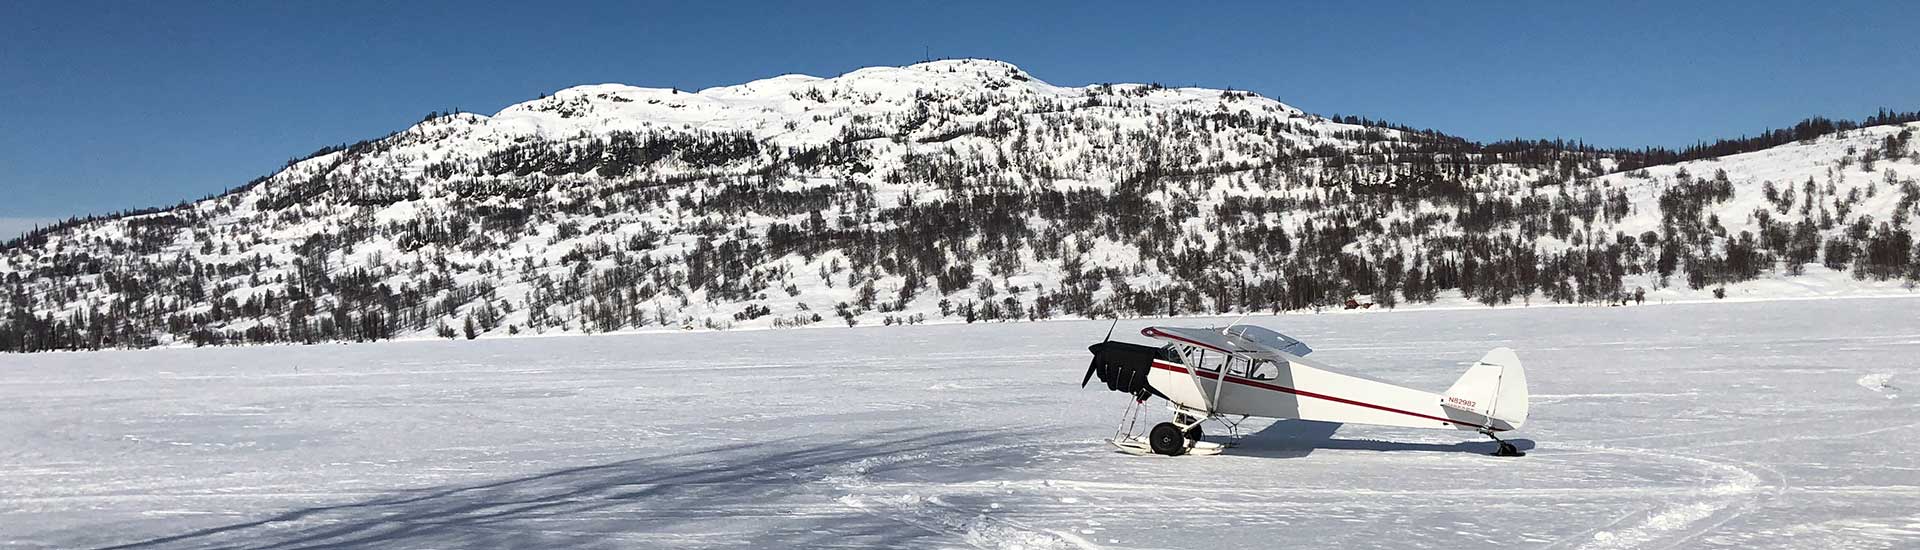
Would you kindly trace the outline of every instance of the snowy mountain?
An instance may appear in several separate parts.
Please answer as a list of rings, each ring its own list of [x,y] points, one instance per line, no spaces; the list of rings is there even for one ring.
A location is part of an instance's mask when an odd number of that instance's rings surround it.
[[[65,223],[7,244],[0,255],[7,300],[0,310],[0,350],[648,330],[1183,314],[1337,307],[1350,299],[1384,306],[1459,301],[1499,304],[1907,292],[1917,274],[1910,212],[1920,199],[1912,117],[1870,119],[1867,126],[1806,124],[1765,143],[1748,140],[1690,154],[1598,150],[1564,142],[1476,143],[1443,134],[1351,118],[1332,120],[1248,92],[1131,84],[1059,88],[998,60],[952,60],[859,70],[833,78],[790,75],[695,92],[608,84],[574,87],[488,115],[439,113],[388,137],[326,149],[233,191],[176,207]]]

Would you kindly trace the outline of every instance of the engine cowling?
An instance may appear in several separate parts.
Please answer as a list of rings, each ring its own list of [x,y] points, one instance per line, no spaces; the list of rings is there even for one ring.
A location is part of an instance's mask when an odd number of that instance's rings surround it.
[[[1089,350],[1094,356],[1089,365],[1087,377],[1083,379],[1083,388],[1092,377],[1097,376],[1110,390],[1126,393],[1140,399],[1161,394],[1148,384],[1148,374],[1152,368],[1153,360],[1161,354],[1160,348],[1117,341],[1107,341],[1090,346]]]

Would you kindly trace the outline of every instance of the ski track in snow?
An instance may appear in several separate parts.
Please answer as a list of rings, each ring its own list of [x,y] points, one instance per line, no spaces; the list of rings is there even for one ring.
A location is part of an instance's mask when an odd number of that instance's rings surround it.
[[[1763,489],[1760,476],[1746,467],[1725,459],[1640,448],[1622,449],[1599,447],[1575,447],[1589,452],[1648,455],[1700,465],[1706,470],[1726,473],[1726,478],[1712,485],[1692,492],[1702,500],[1672,505],[1656,510],[1640,510],[1566,542],[1583,542],[1578,548],[1600,550],[1628,548],[1679,548],[1697,535],[1707,532],[1736,518],[1758,498]],[[1784,478],[1772,487],[1772,496],[1777,496],[1785,487]]]
[[[1416,387],[1443,388],[1488,347],[1514,346],[1529,369],[1536,404],[1530,424],[1514,436],[1531,455],[1515,459],[1484,456],[1493,446],[1470,433],[1250,421],[1242,446],[1213,457],[1132,457],[1105,445],[1125,397],[1079,386],[1087,343],[1107,331],[1104,321],[876,328],[0,356],[0,439],[14,444],[0,450],[0,546],[29,548],[214,549],[525,547],[558,548],[1226,548],[1282,545],[1339,548],[1920,548],[1920,406],[1859,381],[1895,379],[1920,371],[1910,301],[1850,301],[1251,317],[1250,321],[1303,337],[1328,363]],[[1127,320],[1116,338],[1162,321]],[[1140,429],[1167,416],[1156,403]]]
[[[924,452],[864,459],[846,465],[839,474],[825,478],[837,490],[849,493],[838,499],[842,504],[932,532],[955,536],[974,548],[1018,548],[1035,549],[1078,548],[1091,549],[1100,547],[1076,535],[1033,527],[1020,522],[991,515],[991,510],[968,512],[941,500],[942,486],[915,486],[911,484],[876,483],[866,475],[876,467],[930,459]],[[1037,448],[1036,443],[994,446],[973,450],[1004,452]]]

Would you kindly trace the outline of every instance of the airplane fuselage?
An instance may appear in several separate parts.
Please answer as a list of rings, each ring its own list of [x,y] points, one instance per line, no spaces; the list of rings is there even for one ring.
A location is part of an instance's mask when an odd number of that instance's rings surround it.
[[[1191,368],[1187,365],[1156,359],[1146,381],[1174,404],[1185,409],[1216,414],[1370,424],[1402,427],[1502,431],[1508,428],[1501,421],[1488,422],[1486,417],[1442,406],[1442,395],[1316,368],[1305,359],[1294,359],[1246,372],[1228,368],[1223,383],[1219,369]]]

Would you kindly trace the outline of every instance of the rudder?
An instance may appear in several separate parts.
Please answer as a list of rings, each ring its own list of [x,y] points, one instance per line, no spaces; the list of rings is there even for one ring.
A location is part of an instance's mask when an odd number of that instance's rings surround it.
[[[1443,405],[1449,408],[1488,417],[1492,426],[1501,430],[1519,429],[1528,417],[1529,397],[1524,369],[1515,353],[1510,349],[1502,347],[1491,350],[1458,379],[1443,395]]]

